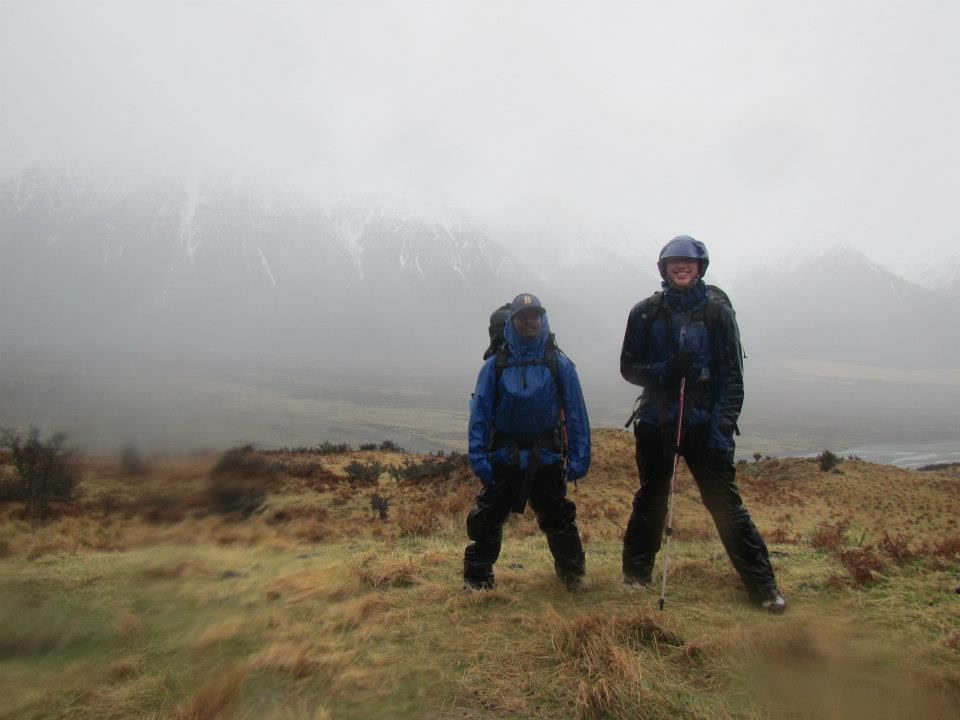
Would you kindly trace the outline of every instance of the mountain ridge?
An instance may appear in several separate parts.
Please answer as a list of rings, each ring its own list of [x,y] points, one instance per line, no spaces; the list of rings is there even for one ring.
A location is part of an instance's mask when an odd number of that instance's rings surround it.
[[[15,340],[46,339],[68,345],[87,341],[105,347],[143,343],[205,343],[265,348],[278,346],[345,358],[388,356],[398,362],[434,362],[437,354],[423,351],[440,343],[449,362],[473,362],[490,311],[520,290],[541,293],[566,349],[585,367],[608,367],[617,354],[628,309],[660,286],[655,263],[635,242],[570,231],[540,234],[521,229],[501,232],[465,215],[435,219],[366,201],[323,204],[249,181],[226,178],[189,183],[174,180],[133,183],[87,175],[83,169],[31,168],[0,186],[0,335]],[[960,345],[943,328],[960,324],[960,307],[949,295],[907,280],[846,245],[746,269],[722,284],[732,295],[746,346],[753,356],[774,359],[792,358],[911,368],[948,367],[960,354]]]

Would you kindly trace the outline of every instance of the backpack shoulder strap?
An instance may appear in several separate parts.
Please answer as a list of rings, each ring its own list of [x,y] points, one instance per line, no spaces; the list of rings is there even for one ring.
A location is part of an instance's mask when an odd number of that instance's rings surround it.
[[[558,363],[557,354],[561,352],[556,345],[552,332],[544,352],[544,362],[548,367],[554,380],[558,401],[563,408],[563,385]]]
[[[651,329],[655,320],[661,309],[663,302],[663,291],[657,291],[644,301],[645,305],[642,315],[644,321],[643,342],[645,343],[650,334]]]
[[[706,285],[707,293],[707,302],[704,309],[704,319],[708,326],[716,323],[719,319],[722,312],[722,306],[726,306],[732,311],[733,307],[728,295],[723,290],[716,286],[712,285]]]
[[[720,321],[724,305],[735,317],[735,311],[727,293],[720,288],[714,285],[706,285],[707,291],[707,302],[704,308],[704,321],[711,336],[714,337]],[[738,342],[740,349],[741,360],[746,359],[746,354],[738,336]]]
[[[497,352],[494,364],[495,373],[494,386],[494,395],[493,412],[495,413],[500,401],[500,381],[504,370],[509,364],[510,350],[506,343],[503,343]]]
[[[498,350],[496,353],[494,366],[495,368],[495,379],[498,384],[505,368],[509,366],[510,351],[508,346],[505,342]]]

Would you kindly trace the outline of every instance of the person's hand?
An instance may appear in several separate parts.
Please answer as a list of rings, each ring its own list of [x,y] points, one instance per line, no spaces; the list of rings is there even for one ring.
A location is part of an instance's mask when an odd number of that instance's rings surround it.
[[[567,470],[567,480],[570,482],[574,482],[584,477],[586,473],[581,463],[571,458]]]
[[[707,457],[710,464],[716,467],[722,467],[726,465],[733,464],[734,460],[735,444],[731,433],[725,432],[719,428],[711,426],[707,442]]]
[[[664,373],[665,382],[670,384],[679,383],[680,379],[684,377],[692,377],[695,373],[695,354],[690,350],[686,349],[682,349],[675,354],[667,363]]]

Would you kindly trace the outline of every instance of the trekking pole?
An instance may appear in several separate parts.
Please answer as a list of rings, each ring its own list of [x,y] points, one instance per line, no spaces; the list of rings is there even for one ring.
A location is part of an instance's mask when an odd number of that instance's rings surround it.
[[[674,439],[674,449],[673,466],[670,484],[667,519],[665,530],[666,542],[659,607],[662,612],[664,608],[672,536],[673,532],[672,523],[673,507],[677,470],[680,453],[681,434],[684,408],[686,377],[682,377],[680,383],[677,424]],[[682,325],[680,335],[680,348],[682,346],[686,327]]]

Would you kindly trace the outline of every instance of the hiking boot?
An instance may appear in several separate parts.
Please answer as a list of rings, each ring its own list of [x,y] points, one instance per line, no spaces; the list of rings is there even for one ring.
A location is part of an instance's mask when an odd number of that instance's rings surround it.
[[[482,590],[492,590],[495,586],[495,581],[492,579],[480,581],[477,581],[465,578],[463,588],[462,588],[464,592],[470,592]]]
[[[624,585],[631,589],[638,590],[650,586],[652,582],[652,578],[650,575],[638,576],[625,574],[623,580]]]
[[[585,588],[582,576],[576,575],[567,575],[559,577],[567,591],[571,593],[580,593],[585,591]]]
[[[787,606],[786,602],[779,590],[774,586],[758,596],[756,602],[760,609],[769,613],[778,615],[784,613]]]

